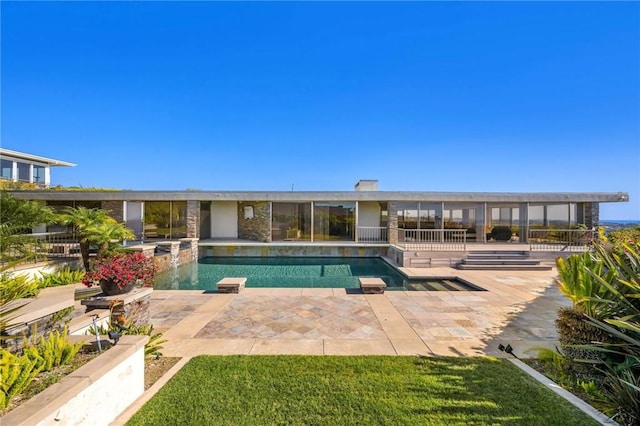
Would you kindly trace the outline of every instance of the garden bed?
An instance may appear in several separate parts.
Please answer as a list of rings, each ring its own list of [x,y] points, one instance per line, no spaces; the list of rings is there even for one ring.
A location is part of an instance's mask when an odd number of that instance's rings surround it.
[[[121,337],[119,343],[71,373],[58,382],[23,403],[2,417],[2,423],[15,426],[48,423],[95,425],[104,425],[112,421],[144,392],[144,346],[148,340],[147,336],[130,335]],[[91,410],[92,405],[99,406],[99,410]],[[102,341],[105,346],[109,344],[106,339]]]

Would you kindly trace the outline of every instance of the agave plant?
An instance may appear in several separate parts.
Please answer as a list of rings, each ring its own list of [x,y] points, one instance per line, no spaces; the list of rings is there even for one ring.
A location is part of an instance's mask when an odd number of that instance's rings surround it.
[[[623,424],[640,424],[640,251],[636,245],[622,245],[621,251],[609,252],[602,247],[596,247],[596,255],[602,260],[604,268],[616,276],[613,281],[606,280],[595,271],[590,271],[590,275],[603,287],[607,289],[606,295],[609,299],[608,310],[611,316],[597,318],[590,315],[587,319],[589,324],[606,333],[610,337],[606,340],[597,340],[580,347],[585,350],[599,352],[601,356],[600,368],[604,373],[603,391],[614,405],[617,412],[616,420]]]
[[[592,317],[605,317],[612,305],[610,298],[612,290],[609,286],[602,286],[602,282],[614,282],[616,269],[604,268],[605,263],[594,253],[587,252],[581,255],[573,255],[566,259],[559,257],[556,262],[559,278],[556,282],[560,291],[572,301],[574,310]]]
[[[556,325],[559,336],[559,341],[569,363],[570,371],[580,379],[586,381],[598,381],[602,380],[602,374],[587,365],[574,361],[584,361],[600,363],[607,357],[599,351],[595,351],[587,346],[593,342],[609,342],[609,334],[588,321],[589,317],[601,319],[609,317],[612,311],[616,311],[616,304],[610,298],[615,295],[615,289],[610,286],[603,286],[602,281],[609,283],[615,282],[617,270],[606,267],[597,250],[594,254],[589,252],[579,255],[573,255],[566,259],[560,258],[556,260],[559,277],[556,282],[560,291],[573,302],[572,308],[563,308],[559,310]]]

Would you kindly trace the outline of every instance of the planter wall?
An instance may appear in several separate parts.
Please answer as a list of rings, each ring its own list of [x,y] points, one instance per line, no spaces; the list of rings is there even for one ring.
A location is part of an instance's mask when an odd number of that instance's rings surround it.
[[[14,352],[21,350],[24,345],[26,339],[33,342],[55,330],[61,331],[67,323],[71,320],[74,309],[74,303],[75,284],[64,286],[46,288],[40,291],[37,297],[32,299],[11,316],[15,315],[2,334],[4,339],[0,339],[0,346]]]
[[[122,337],[117,345],[112,347],[59,382],[19,406],[0,419],[2,424],[15,426],[22,425],[108,425],[115,419],[144,392],[144,346],[148,340],[148,336],[131,335]],[[110,342],[103,338],[102,344],[106,346]]]
[[[172,259],[172,255],[169,253],[163,254],[159,254],[154,256],[154,265],[156,269],[156,273],[163,272],[174,268],[173,262],[176,267],[189,263],[195,260],[191,248],[181,248],[178,254],[175,259],[176,260]]]

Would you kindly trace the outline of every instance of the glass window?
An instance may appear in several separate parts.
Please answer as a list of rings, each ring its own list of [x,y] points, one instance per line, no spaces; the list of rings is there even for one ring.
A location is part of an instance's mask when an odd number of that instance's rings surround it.
[[[39,183],[44,184],[45,182],[45,167],[36,165],[34,165],[33,170],[33,182],[35,183]]]
[[[344,203],[330,203],[316,202],[314,205],[314,240],[323,241],[354,241],[355,207],[355,203],[350,202]]]
[[[529,205],[528,212],[529,226],[533,228],[541,228],[545,227],[545,223],[544,206],[540,205]]]
[[[272,203],[272,241],[310,240],[311,236],[311,203]]]
[[[144,207],[144,239],[147,240],[184,238],[187,234],[187,201],[181,201],[172,202],[166,201],[154,201],[152,202],[145,202]]]
[[[0,177],[4,179],[8,179],[11,180],[12,178],[13,161],[12,160],[2,159],[0,162]]]
[[[569,228],[569,207],[568,203],[564,204],[546,205],[546,214],[549,228],[565,229]]]
[[[441,203],[419,203],[419,229],[441,229],[442,207]]]
[[[397,208],[398,224],[398,228],[403,229],[418,229],[418,203],[398,203]]]
[[[187,201],[175,201],[171,203],[171,229],[170,238],[172,239],[185,238],[187,235]]]
[[[24,182],[30,182],[30,164],[25,163],[17,162],[18,176],[18,180]]]
[[[170,238],[171,228],[171,203],[168,201],[155,201],[151,202],[145,202],[144,207],[144,240],[165,239]]]
[[[496,226],[507,226],[511,227],[512,231],[517,235],[519,231],[519,220],[520,216],[519,211],[519,206],[511,204],[494,204],[487,206],[487,226],[485,231],[488,233]]]

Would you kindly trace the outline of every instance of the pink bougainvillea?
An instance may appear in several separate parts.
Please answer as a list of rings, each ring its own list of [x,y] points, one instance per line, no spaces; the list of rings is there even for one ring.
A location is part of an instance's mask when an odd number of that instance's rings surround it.
[[[152,286],[155,274],[153,259],[147,257],[143,254],[139,252],[119,254],[103,259],[94,265],[93,269],[86,273],[82,283],[89,287],[99,284],[102,280],[107,281],[111,281],[120,287],[124,287],[131,283],[140,281],[146,286]]]

